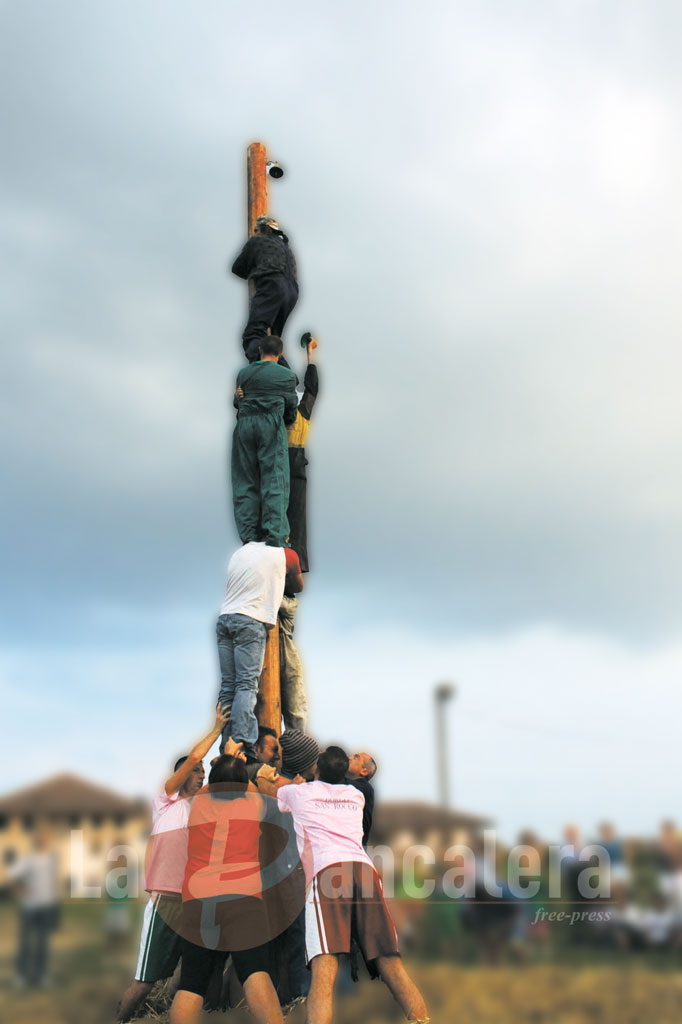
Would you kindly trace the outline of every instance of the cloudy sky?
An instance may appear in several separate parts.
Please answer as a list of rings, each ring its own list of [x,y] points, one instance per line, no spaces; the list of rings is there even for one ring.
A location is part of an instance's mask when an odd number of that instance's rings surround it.
[[[231,394],[246,306],[245,285],[224,272],[244,239],[245,146],[259,139],[287,171],[270,189],[270,209],[288,230],[300,264],[301,298],[287,329],[287,349],[296,360],[298,335],[310,328],[320,337],[323,387],[310,440],[312,565],[297,625],[318,737],[376,751],[383,797],[435,798],[432,687],[444,678],[459,686],[448,716],[454,803],[493,818],[507,837],[526,824],[551,837],[573,818],[589,833],[606,816],[626,832],[651,830],[676,808],[682,632],[680,338],[679,270],[682,254],[681,10],[675,1],[563,0],[347,4],[136,1],[26,3],[1,3],[2,251],[3,583],[0,664],[7,762],[4,790],[61,769],[76,770],[124,791],[151,793],[170,760],[209,725],[218,682],[213,630],[229,553],[236,543],[226,476]]]

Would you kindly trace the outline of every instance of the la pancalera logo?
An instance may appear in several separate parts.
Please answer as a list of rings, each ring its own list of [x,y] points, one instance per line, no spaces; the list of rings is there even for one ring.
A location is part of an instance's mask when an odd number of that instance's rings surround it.
[[[153,892],[158,915],[176,932],[197,945],[216,950],[251,949],[280,935],[298,916],[306,904],[306,886],[291,815],[279,811],[276,799],[223,785],[208,787],[193,799],[187,828],[161,829],[149,837],[142,880],[136,850],[122,845],[112,849],[107,860],[115,862],[102,885],[85,885],[83,832],[71,832],[71,895],[75,898],[137,898],[144,886]],[[535,847],[519,844],[501,852],[494,830],[485,830],[475,848],[459,843],[437,852],[424,843],[406,847],[399,855],[388,845],[369,847],[367,851],[381,877],[385,898],[417,901],[436,899],[466,902],[474,900],[535,901],[542,887],[545,901],[605,901],[612,895],[609,851],[597,844],[577,850],[571,845],[548,845],[542,858]],[[353,874],[342,868],[325,877],[325,898],[353,899]],[[367,892],[372,893],[374,873],[368,865]],[[551,913],[542,906],[541,920]]]

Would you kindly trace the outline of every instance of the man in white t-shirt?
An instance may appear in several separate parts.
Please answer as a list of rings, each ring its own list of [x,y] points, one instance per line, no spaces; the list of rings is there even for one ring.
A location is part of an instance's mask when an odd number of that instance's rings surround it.
[[[323,1024],[331,1020],[333,988],[340,956],[350,952],[351,938],[356,939],[367,961],[374,961],[379,974],[411,1021],[427,1021],[427,1011],[421,994],[406,972],[399,954],[396,931],[384,900],[381,884],[372,862],[362,846],[364,796],[354,787],[344,783],[349,767],[349,760],[342,748],[331,746],[318,757],[315,782],[285,787],[277,792],[279,809],[292,812],[301,859],[306,876],[306,954],[311,967],[312,981],[306,1007],[306,1024]]]
[[[219,704],[212,729],[192,749],[188,755],[178,760],[163,789],[152,801],[152,829],[147,848],[145,867],[145,882],[150,898],[145,910],[135,978],[124,994],[117,1008],[117,1020],[128,1022],[156,982],[172,976],[180,958],[181,941],[174,928],[181,910],[181,896],[187,857],[188,822],[193,798],[203,786],[205,776],[203,758],[219,737],[228,717],[227,709]],[[236,747],[227,752],[235,753]]]
[[[262,542],[248,542],[235,552],[229,562],[226,594],[221,607],[216,629],[221,677],[219,702],[230,709],[230,719],[223,731],[223,742],[229,737],[243,744],[246,751],[251,753],[258,736],[258,725],[254,711],[265,652],[267,632],[275,623],[285,589],[292,595],[304,589],[298,557],[292,549],[272,547]]]
[[[59,914],[58,905],[58,862],[56,852],[50,848],[50,837],[46,828],[40,827],[35,834],[32,851],[11,864],[6,873],[7,878],[18,897],[20,921],[19,938],[16,966],[18,986],[33,985],[47,985],[48,979],[49,937],[56,928]]]

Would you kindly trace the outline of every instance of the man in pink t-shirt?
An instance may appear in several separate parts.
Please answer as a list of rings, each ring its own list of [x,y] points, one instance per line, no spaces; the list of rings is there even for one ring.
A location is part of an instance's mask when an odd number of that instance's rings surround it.
[[[203,758],[219,737],[228,719],[229,711],[219,703],[212,729],[192,749],[188,755],[178,760],[163,789],[152,801],[152,829],[147,849],[145,869],[146,889],[151,894],[144,913],[138,961],[134,979],[124,994],[117,1009],[117,1020],[129,1021],[157,980],[171,977],[180,958],[180,939],[173,928],[181,909],[181,896],[187,856],[188,822],[193,798],[203,786],[205,776]]]
[[[427,1011],[421,994],[406,972],[399,954],[396,931],[384,900],[381,884],[372,862],[362,846],[364,796],[354,787],[344,783],[350,761],[342,748],[331,746],[318,757],[315,782],[280,788],[277,794],[279,809],[292,812],[299,850],[306,877],[306,954],[312,970],[312,981],[306,1009],[306,1024],[317,1024],[331,1020],[332,996],[340,956],[350,952],[351,936],[356,939],[367,961],[374,961],[378,972],[411,1021],[427,1021]]]

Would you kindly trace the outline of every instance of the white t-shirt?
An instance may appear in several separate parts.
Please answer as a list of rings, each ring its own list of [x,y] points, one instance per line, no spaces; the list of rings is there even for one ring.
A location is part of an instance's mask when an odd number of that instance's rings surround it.
[[[362,845],[363,832],[362,819],[364,796],[355,787],[348,785],[335,785],[317,781],[298,785],[294,784],[282,787],[277,792],[279,810],[292,812],[299,851],[308,884],[324,868],[334,863],[353,861],[373,864]]]
[[[19,898],[21,905],[27,909],[35,909],[51,906],[57,902],[58,892],[58,865],[55,851],[37,851],[24,856],[7,869],[7,876],[9,880],[20,883],[21,887]]]
[[[270,547],[263,542],[249,542],[235,552],[229,562],[226,594],[219,614],[242,614],[269,625],[275,624],[284,593],[286,565],[284,548]]]
[[[145,874],[146,890],[181,893],[187,859],[188,839],[188,825],[192,802],[189,797],[181,797],[179,791],[168,796],[164,790],[152,801],[152,829],[147,849]]]

